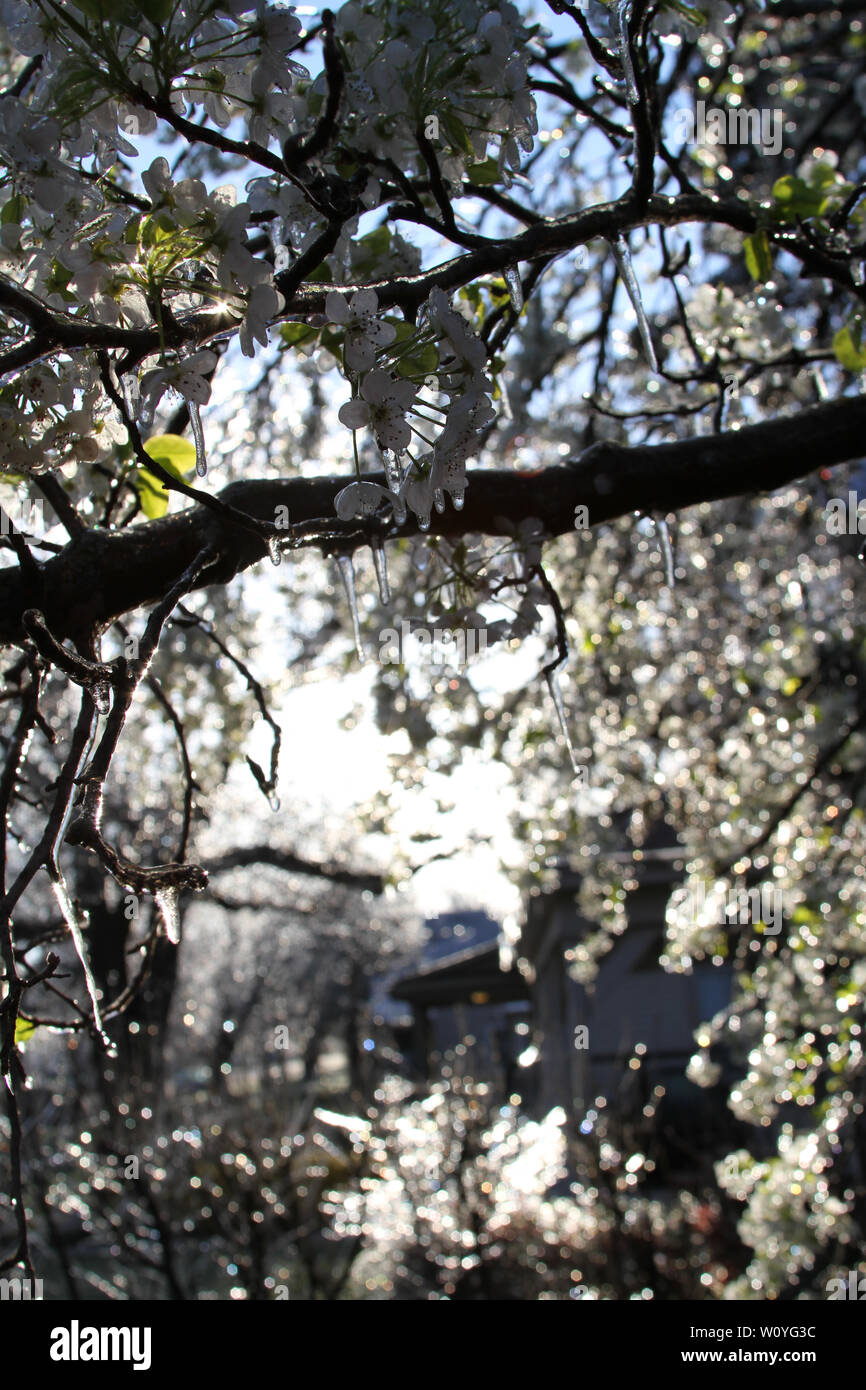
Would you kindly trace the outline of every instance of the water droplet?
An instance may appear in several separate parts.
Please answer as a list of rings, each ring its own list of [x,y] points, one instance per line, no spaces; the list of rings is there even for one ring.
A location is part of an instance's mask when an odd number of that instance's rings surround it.
[[[362,640],[359,615],[355,585],[354,569],[352,557],[348,555],[341,555],[336,557],[340,574],[349,603],[356,651],[359,659],[362,663],[367,659]]]
[[[196,454],[196,474],[203,479],[207,473],[207,464],[204,435],[200,415],[200,410],[197,403],[190,401],[188,406]]]
[[[281,564],[282,556],[279,537],[275,536],[270,536],[267,541],[268,554],[272,564],[277,567]]]
[[[452,500],[455,510],[459,511],[463,509],[465,500],[465,496],[463,491],[455,491],[452,495]]]
[[[387,561],[384,546],[380,543],[375,543],[371,548],[378,585],[380,601],[383,605],[389,603],[391,598],[387,568]]]
[[[577,761],[568,726],[563,698],[558,678],[557,671],[546,672],[546,680],[555,708],[560,728],[565,740],[570,760],[575,776],[582,779],[583,775],[582,767]]]

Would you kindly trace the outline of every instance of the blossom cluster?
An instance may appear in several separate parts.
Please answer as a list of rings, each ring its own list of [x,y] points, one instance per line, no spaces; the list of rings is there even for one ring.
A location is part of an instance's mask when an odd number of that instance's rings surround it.
[[[343,74],[338,144],[322,149],[300,179],[274,153],[308,137],[323,116],[331,78],[326,71],[314,79],[298,59],[309,39],[293,9],[261,0],[157,0],[97,9],[76,0],[61,8],[42,0],[0,0],[0,24],[13,54],[12,71],[28,78],[0,98],[0,159],[8,172],[0,185],[0,273],[52,313],[107,328],[159,334],[159,351],[140,354],[125,369],[124,392],[150,420],[164,391],[175,390],[194,407],[207,403],[215,359],[200,346],[213,328],[236,330],[242,352],[252,357],[285,307],[278,274],[313,245],[329,221],[313,187],[327,184],[354,192],[324,266],[335,282],[376,281],[419,270],[421,254],[392,231],[361,234],[360,218],[389,197],[384,170],[428,178],[431,157],[449,194],[484,165],[484,181],[509,182],[538,129],[527,77],[533,34],[508,1],[438,0],[431,8],[409,0],[342,6],[332,37]],[[415,327],[383,316],[374,290],[328,295],[327,321],[344,343],[341,364],[353,387],[340,419],[352,430],[369,427],[383,456],[396,515],[411,507],[424,527],[448,494],[461,505],[467,459],[492,415],[484,345],[441,290],[432,293]],[[76,371],[83,380],[44,403],[18,410],[21,379],[0,400],[0,431],[6,464],[26,472],[96,458],[106,443],[104,384],[83,350],[74,368],[55,354],[42,372],[67,382]],[[142,193],[135,192],[122,161],[139,159],[139,140],[169,131],[195,145],[202,130],[216,160],[233,145],[252,166],[244,195],[231,182],[212,188],[200,177],[177,177],[163,155],[138,171]],[[364,515],[382,504],[382,491],[359,477],[338,502],[340,516]],[[188,347],[167,347],[163,330],[172,321],[183,324]],[[414,434],[426,445],[419,457],[408,452]],[[272,252],[262,255],[261,225]]]
[[[373,514],[385,502],[391,502],[398,521],[405,518],[407,506],[415,513],[423,530],[429,528],[432,509],[443,512],[447,493],[458,509],[463,505],[467,460],[477,448],[479,434],[494,417],[490,397],[492,384],[486,373],[486,348],[463,316],[454,309],[443,291],[435,287],[419,313],[417,331],[399,343],[397,326],[379,315],[377,295],[373,290],[357,291],[349,301],[341,292],[330,292],[326,299],[326,318],[342,332],[344,369],[353,387],[353,397],[340,408],[339,419],[353,432],[365,426],[371,429],[384,459],[388,488],[360,477],[337,494],[336,511],[342,519]],[[424,370],[423,354],[433,348],[437,364],[434,374]],[[414,433],[429,447],[415,457],[409,449]],[[428,433],[431,427],[439,431],[433,440]],[[390,355],[390,369],[380,363]]]

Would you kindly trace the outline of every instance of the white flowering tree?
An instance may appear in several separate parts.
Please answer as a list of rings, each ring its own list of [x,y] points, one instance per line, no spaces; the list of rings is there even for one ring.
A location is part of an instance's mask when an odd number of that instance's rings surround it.
[[[147,963],[162,936],[177,944],[183,896],[206,888],[206,866],[192,860],[198,714],[185,718],[182,635],[211,643],[242,675],[275,734],[269,767],[246,759],[260,789],[275,798],[280,733],[242,653],[245,590],[233,581],[269,557],[283,604],[318,595],[320,624],[296,620],[301,655],[323,651],[334,606],[318,557],[336,558],[360,654],[366,625],[353,560],[372,550],[383,628],[402,613],[485,634],[491,645],[533,643],[580,783],[590,766],[596,795],[577,801],[536,688],[480,692],[465,673],[419,690],[401,663],[379,673],[372,695],[382,728],[406,727],[412,747],[397,775],[412,784],[427,746],[444,732],[455,760],[471,745],[514,758],[529,873],[541,869],[544,850],[592,833],[586,891],[603,925],[574,966],[586,970],[621,925],[627,886],[593,872],[617,811],[631,810],[635,844],[662,812],[685,839],[692,876],[731,881],[766,870],[790,894],[796,931],[761,954],[672,913],[668,965],[740,952],[735,1002],[700,1035],[694,1074],[713,1077],[710,1050],[725,1028],[751,1040],[748,1075],[731,1098],[740,1115],[766,1125],[787,1106],[776,1158],[725,1168],[732,1194],[750,1203],[743,1233],[760,1252],[742,1287],[776,1291],[840,1260],[862,1228],[862,932],[863,671],[855,515],[845,534],[822,526],[822,508],[863,441],[864,79],[860,44],[819,0],[747,4],[552,3],[538,15],[476,0],[353,2],[313,20],[265,0],[3,0],[0,111],[0,467],[3,471],[3,752],[2,1068],[11,1177],[10,1238],[0,1268],[31,1268],[21,1175],[21,1040],[38,1024],[93,1035],[105,1048],[147,971],[100,989],[69,867],[89,857],[124,897],[156,904],[134,941]],[[144,855],[109,808],[110,779],[141,756],[134,728],[160,720],[175,741],[179,802]],[[821,82],[828,66],[845,100]],[[61,963],[79,983],[60,989]]]

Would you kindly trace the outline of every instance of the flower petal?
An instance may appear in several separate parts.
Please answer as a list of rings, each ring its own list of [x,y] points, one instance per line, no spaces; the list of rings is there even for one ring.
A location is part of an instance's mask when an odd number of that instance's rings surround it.
[[[337,291],[332,291],[327,294],[325,303],[326,315],[329,322],[340,324],[348,323],[349,316],[349,306],[345,296]]]
[[[370,415],[368,407],[362,400],[354,399],[341,406],[338,416],[342,424],[353,430],[363,427],[369,423]]]

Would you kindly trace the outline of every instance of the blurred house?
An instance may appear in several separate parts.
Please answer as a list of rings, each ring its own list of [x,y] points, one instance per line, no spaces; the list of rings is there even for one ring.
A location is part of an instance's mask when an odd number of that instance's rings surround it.
[[[659,836],[638,852],[624,851],[615,856],[636,882],[626,904],[627,926],[604,957],[590,986],[580,984],[569,973],[575,947],[597,928],[580,915],[575,902],[581,879],[564,861],[550,866],[550,883],[530,896],[520,939],[509,963],[489,920],[479,940],[452,931],[480,914],[449,914],[453,945],[390,985],[390,997],[411,1007],[411,1020],[403,1023],[400,1043],[418,1074],[431,1075],[441,1055],[468,1036],[474,1039],[471,1070],[505,1097],[519,1094],[523,1108],[540,1115],[559,1105],[577,1126],[600,1095],[611,1104],[640,1111],[657,1087],[664,1087],[666,1120],[713,1129],[716,1097],[685,1079],[685,1069],[696,1048],[693,1032],[728,1003],[731,989],[731,969],[696,962],[690,974],[668,974],[658,962],[663,950],[666,900],[683,875],[682,849]]]

